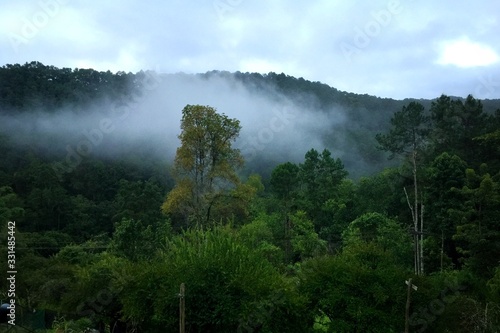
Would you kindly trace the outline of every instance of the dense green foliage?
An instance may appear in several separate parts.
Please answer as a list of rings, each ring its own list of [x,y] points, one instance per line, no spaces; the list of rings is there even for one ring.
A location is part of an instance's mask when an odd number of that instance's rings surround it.
[[[51,332],[80,331],[91,325],[105,332],[173,332],[179,327],[179,286],[184,282],[187,332],[401,332],[405,326],[406,280],[412,278],[418,290],[412,292],[410,322],[411,332],[497,332],[500,328],[500,152],[499,147],[500,118],[499,101],[481,101],[469,96],[464,99],[442,96],[432,101],[396,101],[341,92],[322,84],[271,73],[267,75],[213,72],[200,77],[229,76],[261,90],[270,87],[291,96],[307,91],[311,102],[325,112],[332,105],[344,105],[354,126],[364,126],[363,111],[386,109],[374,115],[370,124],[363,129],[370,138],[353,147],[369,146],[364,153],[376,160],[387,155],[377,150],[376,133],[381,147],[399,157],[393,167],[355,179],[348,178],[351,170],[328,149],[307,151],[301,161],[271,165],[264,175],[236,173],[241,157],[227,143],[239,134],[239,120],[226,118],[211,107],[186,106],[178,154],[171,165],[146,154],[106,157],[97,154],[86,157],[67,172],[60,174],[53,164],[58,158],[43,148],[16,141],[15,134],[0,133],[0,186],[1,258],[7,258],[7,221],[16,221],[17,305],[29,312],[42,309],[55,314]],[[121,100],[139,95],[144,73],[132,74],[63,69],[35,63],[0,67],[0,114],[29,114],[34,107],[48,112],[62,106],[82,112],[98,99]],[[165,203],[200,169],[211,180],[178,195],[177,202],[183,208],[202,198],[199,208],[203,213],[165,208]],[[414,275],[414,218],[410,208],[417,200],[423,225],[421,235],[423,274]],[[1,281],[0,299],[6,300],[7,281]],[[361,130],[355,129],[349,140],[361,139]],[[332,132],[324,138],[336,142]],[[187,223],[203,215],[198,223]],[[199,122],[200,129],[188,121]]]

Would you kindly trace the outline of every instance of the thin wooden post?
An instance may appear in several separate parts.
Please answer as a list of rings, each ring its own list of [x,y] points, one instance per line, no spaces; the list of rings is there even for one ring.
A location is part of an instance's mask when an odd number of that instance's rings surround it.
[[[408,286],[407,291],[407,299],[405,313],[405,333],[409,333],[409,319],[410,313],[409,315],[410,310],[411,298],[411,291],[413,288],[416,292],[417,288],[418,287],[412,284],[412,279],[410,278],[409,277],[408,281],[405,281]]]
[[[185,333],[185,284],[181,282],[180,289],[179,297],[180,299],[179,308],[180,316],[179,321],[179,325],[180,333]]]

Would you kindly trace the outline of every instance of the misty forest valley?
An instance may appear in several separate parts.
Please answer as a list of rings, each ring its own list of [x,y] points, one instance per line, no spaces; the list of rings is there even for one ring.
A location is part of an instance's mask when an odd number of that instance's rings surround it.
[[[322,83],[271,72],[267,74],[215,71],[199,74],[161,74],[151,70],[133,73],[64,68],[35,62],[0,66],[0,219],[2,223],[0,258],[5,273],[15,251],[15,291],[9,278],[1,278],[2,332],[103,332],[114,333],[143,332],[364,332],[500,332],[500,100],[437,94],[434,99],[390,99],[341,91]],[[15,326],[9,324],[7,304],[15,292]],[[7,240],[15,235],[15,245]]]

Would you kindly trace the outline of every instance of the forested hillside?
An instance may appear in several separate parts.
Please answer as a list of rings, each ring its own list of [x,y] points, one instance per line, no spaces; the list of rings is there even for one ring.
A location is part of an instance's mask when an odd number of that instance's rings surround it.
[[[405,308],[410,332],[499,332],[500,318],[500,100],[479,100],[470,95],[461,97],[438,96],[433,100],[394,100],[340,91],[321,83],[279,74],[212,72],[197,75],[177,74],[100,72],[89,69],[61,69],[36,62],[23,65],[6,65],[0,68],[0,215],[2,226],[0,256],[8,259],[9,221],[15,221],[16,319],[17,325],[48,332],[82,332],[90,326],[102,332],[176,332],[179,328],[179,300],[185,301],[186,332],[402,332],[405,327]],[[8,303],[9,281],[2,280],[0,299]],[[411,301],[407,309],[407,293],[411,290]],[[185,294],[179,292],[181,283],[185,284]]]

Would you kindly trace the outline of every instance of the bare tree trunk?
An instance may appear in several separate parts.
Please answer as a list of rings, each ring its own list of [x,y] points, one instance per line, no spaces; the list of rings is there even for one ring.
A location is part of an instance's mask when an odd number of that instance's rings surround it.
[[[421,262],[420,268],[421,268],[420,272],[423,276],[424,272],[424,249],[423,251],[424,245],[423,246],[424,238],[424,231],[423,227],[424,223],[424,207],[423,203],[421,203],[420,220],[420,264]]]
[[[417,243],[416,247],[417,259],[417,274],[421,274],[421,263],[420,250],[419,233],[418,224],[419,220],[418,209],[418,199],[417,170],[417,166],[416,159],[417,153],[414,148],[412,155],[413,168],[414,188],[414,230],[416,234],[416,239]]]
[[[419,269],[419,263],[418,259],[419,255],[418,244],[418,233],[417,226],[415,223],[415,212],[413,207],[410,202],[408,194],[405,187],[403,187],[406,196],[407,202],[412,215],[412,221],[414,224],[413,234],[414,250],[414,270],[416,275],[418,275]]]

